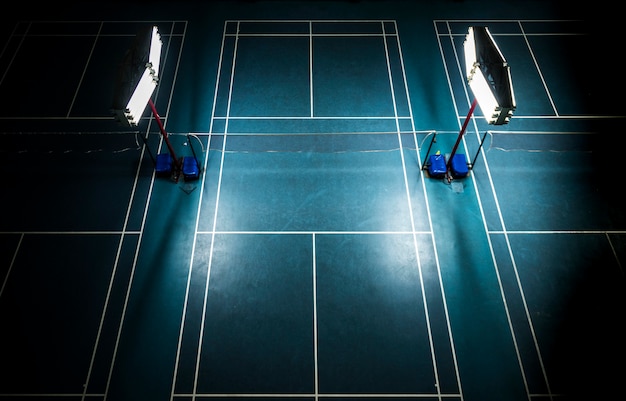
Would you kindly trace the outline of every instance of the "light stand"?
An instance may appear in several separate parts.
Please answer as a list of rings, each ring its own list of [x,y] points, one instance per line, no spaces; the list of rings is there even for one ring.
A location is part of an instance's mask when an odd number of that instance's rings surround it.
[[[447,177],[449,182],[453,177],[464,177],[468,172],[468,165],[465,159],[465,155],[455,155],[470,119],[477,105],[481,108],[488,124],[493,125],[507,124],[516,108],[516,104],[512,85],[509,65],[500,51],[487,27],[474,27],[470,26],[463,45],[464,49],[467,82],[474,96],[470,108],[448,159],[445,163],[441,155],[428,156],[429,151],[426,156],[427,161],[425,165],[429,170],[430,175],[434,177]],[[477,151],[482,147],[483,138]],[[473,168],[473,161],[470,168]]]
[[[159,81],[159,72],[162,44],[161,37],[156,26],[153,26],[149,29],[145,29],[136,36],[133,46],[127,51],[123,62],[120,67],[114,98],[113,109],[115,119],[127,126],[137,126],[148,104],[159,127],[160,131],[169,151],[169,155],[163,154],[157,155],[155,166],[158,174],[171,174],[173,179],[177,181],[180,175],[182,162],[177,158],[161,119],[151,98]]]
[[[458,136],[453,148],[446,164],[447,171],[450,171],[452,163],[458,147],[465,132],[467,126],[476,106],[478,102],[475,97],[472,103],[469,110],[461,129]]]
[[[162,122],[160,117],[152,100],[153,99],[149,99],[148,103],[159,127],[160,132],[166,143],[166,145],[170,153],[171,159],[174,164],[173,178],[176,182],[180,176],[181,164],[181,160],[178,159],[172,146],[167,133]]]

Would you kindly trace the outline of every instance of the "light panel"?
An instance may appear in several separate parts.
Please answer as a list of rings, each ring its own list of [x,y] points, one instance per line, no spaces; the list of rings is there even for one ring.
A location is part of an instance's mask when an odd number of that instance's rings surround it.
[[[495,125],[507,124],[516,108],[515,98],[513,90],[509,65],[494,40],[487,27],[469,27],[464,44],[466,75],[468,83],[488,123]]]
[[[159,81],[159,71],[162,43],[157,27],[153,26],[150,31],[138,36],[135,45],[128,53],[125,62],[122,66],[120,82],[118,84],[118,92],[115,97],[113,111],[117,120],[130,126],[137,126]]]
[[[134,126],[138,125],[139,120],[149,101],[156,87],[156,83],[152,76],[150,69],[146,68],[124,111],[124,116],[130,126]]]

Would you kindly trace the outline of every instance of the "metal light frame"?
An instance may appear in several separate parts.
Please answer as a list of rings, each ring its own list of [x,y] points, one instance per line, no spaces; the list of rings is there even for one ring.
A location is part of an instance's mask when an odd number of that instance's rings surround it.
[[[162,44],[160,35],[156,26],[150,28],[137,35],[134,45],[128,51],[121,67],[118,82],[117,92],[115,96],[113,110],[117,121],[129,126],[137,126],[159,81],[159,73]]]
[[[147,106],[150,108],[168,148],[175,167],[175,176],[177,180],[181,166],[181,161],[177,158],[161,119],[151,98],[159,82],[159,73],[162,44],[161,37],[157,26],[153,26],[137,35],[134,45],[127,51],[125,59],[121,66],[114,98],[113,112],[116,120],[127,126],[137,126]]]
[[[448,170],[453,157],[465,132],[468,123],[477,105],[480,107],[488,124],[493,125],[500,125],[507,124],[511,119],[516,108],[516,104],[509,65],[501,52],[489,30],[486,26],[470,26],[463,45],[464,49],[466,77],[469,86],[474,96],[472,103],[447,163]]]
[[[477,100],[487,122],[493,125],[508,124],[516,108],[515,98],[511,78],[510,67],[496,43],[488,28],[484,26],[470,26],[464,44],[465,65],[467,82]]]

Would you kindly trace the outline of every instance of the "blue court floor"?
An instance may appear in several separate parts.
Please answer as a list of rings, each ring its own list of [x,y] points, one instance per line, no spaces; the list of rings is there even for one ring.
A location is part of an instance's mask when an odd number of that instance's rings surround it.
[[[0,165],[5,172],[0,225],[0,400],[111,401],[279,400],[526,401],[612,400],[623,399],[626,233],[619,136],[626,116],[615,94],[625,89],[618,72],[593,58],[603,22],[575,9],[564,10],[558,2],[438,1],[255,1],[103,3],[95,11],[88,2],[70,2],[31,13],[23,9],[0,30]],[[159,83],[152,98],[177,158],[195,157],[201,168],[198,180],[156,175],[155,155],[170,152],[149,106],[137,126],[126,127],[114,120],[110,109],[120,66],[138,31],[156,25],[163,41]],[[463,43],[469,26],[487,26],[510,65],[517,106],[509,125],[488,125],[479,108],[468,117],[473,96],[464,78]],[[428,157],[437,152],[449,157],[464,122],[468,125],[457,151],[467,162],[469,175],[448,180],[429,175]],[[616,27],[607,21],[607,36]]]

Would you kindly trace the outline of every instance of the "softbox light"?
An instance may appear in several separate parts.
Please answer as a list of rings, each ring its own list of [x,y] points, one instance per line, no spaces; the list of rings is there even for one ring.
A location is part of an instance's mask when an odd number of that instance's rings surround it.
[[[509,65],[495,42],[487,27],[481,26],[469,27],[464,44],[466,75],[467,81],[488,123],[495,125],[507,124],[515,111],[516,106]]]
[[[143,30],[138,34],[132,47],[127,50],[125,57],[120,66],[115,89],[112,109],[116,120],[131,127],[137,125],[159,81],[159,71],[162,43],[157,27],[153,26]]]

